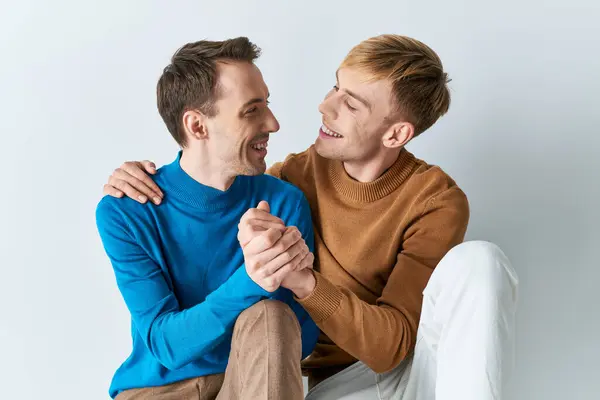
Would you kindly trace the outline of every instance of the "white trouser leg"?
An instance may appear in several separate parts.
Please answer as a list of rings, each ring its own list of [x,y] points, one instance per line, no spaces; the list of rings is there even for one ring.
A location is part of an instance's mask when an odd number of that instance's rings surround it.
[[[514,324],[517,298],[518,278],[505,254],[495,245],[489,242],[475,241],[461,244],[450,251],[435,269],[425,290],[416,349],[406,389],[400,398],[404,400],[502,400],[503,388],[514,363]]]
[[[436,267],[425,290],[416,348],[413,358],[405,360],[395,369],[385,374],[377,374],[364,364],[359,362],[317,385],[307,396],[307,400],[354,399],[399,400],[502,400],[502,389],[513,364],[514,323],[518,282],[517,276],[504,253],[495,245],[488,242],[474,241],[464,243],[451,250]]]
[[[409,376],[408,371],[410,369],[411,359],[405,359],[398,367],[393,370],[383,374],[376,373],[363,363],[358,362],[318,384],[309,392],[305,398],[307,400],[389,400],[393,398],[403,391]]]

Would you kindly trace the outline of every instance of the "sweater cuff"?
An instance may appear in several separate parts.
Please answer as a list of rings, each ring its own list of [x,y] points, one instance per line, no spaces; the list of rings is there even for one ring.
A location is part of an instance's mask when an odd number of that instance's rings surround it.
[[[251,279],[247,273],[246,269],[245,264],[240,267],[233,274],[230,279],[234,282],[233,289],[236,290],[240,290],[242,294],[249,296],[266,297],[270,297],[274,294],[265,290]]]
[[[315,288],[311,294],[303,299],[296,298],[296,301],[301,304],[313,319],[315,323],[323,322],[336,312],[341,303],[343,295],[337,287],[320,274],[313,271],[316,280],[316,284]]]

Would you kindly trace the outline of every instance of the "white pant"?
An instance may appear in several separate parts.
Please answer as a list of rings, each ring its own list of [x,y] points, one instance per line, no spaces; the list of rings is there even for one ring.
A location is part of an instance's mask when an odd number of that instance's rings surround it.
[[[414,355],[389,373],[377,374],[361,362],[355,364],[315,386],[306,396],[306,400],[328,400],[332,399],[355,400],[502,400],[503,388],[514,363],[514,325],[517,296],[518,278],[505,254],[495,244],[479,241],[462,243],[450,251],[441,261],[434,271],[423,293],[424,299]]]

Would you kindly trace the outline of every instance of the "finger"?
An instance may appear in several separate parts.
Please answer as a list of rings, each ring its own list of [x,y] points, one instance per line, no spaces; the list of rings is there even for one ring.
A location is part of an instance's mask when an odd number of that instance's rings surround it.
[[[103,188],[103,194],[106,195],[114,197],[119,198],[123,197],[124,193],[121,191],[107,184],[105,184]]]
[[[301,239],[301,235],[296,231],[290,231],[283,234],[279,231],[275,229],[268,229],[266,232],[251,240],[244,250],[245,256],[252,255],[257,256],[257,260],[261,265],[265,265],[282,253],[286,251],[297,242],[305,242]]]
[[[312,265],[312,259],[310,258],[312,254],[306,245],[304,245],[301,252],[296,256],[292,262],[294,266],[294,270],[296,271],[307,268],[310,265]]]
[[[255,209],[257,208],[252,208],[245,212],[240,221],[244,223],[249,220],[254,219],[267,221],[284,224],[283,220],[263,210]]]
[[[281,254],[289,250],[293,246],[297,243],[302,243],[304,242],[299,232],[295,231],[286,231],[277,242],[270,247],[263,251],[260,255],[260,261],[262,265],[264,265],[271,261]]]
[[[246,225],[244,226],[238,226],[239,231],[237,237],[240,244],[243,249],[253,238],[254,238],[266,231],[267,229],[255,226]]]
[[[299,241],[288,251],[292,251],[294,247],[294,246],[298,246],[299,250],[297,253],[289,263],[293,265],[293,270],[297,270],[302,269],[301,264],[309,253],[309,250],[304,241]],[[297,248],[293,250],[293,254],[295,254],[297,250]]]
[[[143,204],[147,202],[148,198],[125,181],[117,179],[110,177],[108,185],[109,185],[124,193],[128,197],[137,201]]]
[[[156,172],[156,166],[154,162],[148,160],[144,160],[140,162],[143,167],[144,167],[145,171],[149,173],[154,175]]]
[[[303,264],[308,264],[306,263],[308,262],[304,261],[308,253],[308,249],[306,249],[306,251],[303,250],[298,253],[290,262],[285,265],[291,265],[291,271],[297,271],[306,268]]]
[[[270,229],[276,229],[280,230],[285,233],[286,229],[286,228],[283,222],[278,222],[270,221],[259,219],[249,219],[242,224],[245,225],[249,225],[253,227],[262,228],[263,230]]]
[[[238,225],[238,240],[242,248],[243,248],[254,238],[263,232],[272,229],[280,231],[281,233],[285,232],[285,226],[281,224],[277,223],[269,222],[261,220],[248,220],[245,222],[240,222]],[[282,236],[280,235],[274,239],[277,240]]]
[[[303,241],[298,241],[286,250],[278,254],[270,261],[266,261],[267,257],[266,253],[270,251],[265,252],[265,259],[261,260],[261,265],[265,265],[260,269],[262,269],[265,277],[274,274],[278,270],[287,264],[292,265],[292,270],[301,260],[300,258],[295,264],[293,261],[295,257],[302,253],[304,244]]]
[[[289,264],[287,264],[275,272],[270,278],[273,282],[277,283],[277,287],[279,287],[284,278],[290,273],[293,272],[293,267]]]
[[[314,265],[314,255],[312,252],[308,252],[303,258],[300,262],[299,265],[297,265],[295,270],[300,271],[298,270],[307,269],[305,268],[313,269]]]
[[[130,184],[136,186],[137,189],[152,198],[158,196],[161,200],[163,196],[164,197],[163,193],[153,180],[142,170],[138,164],[134,163],[125,163],[120,169],[135,178],[136,178],[136,183],[129,181]],[[140,186],[134,185],[138,182],[140,182]]]
[[[262,253],[271,248],[278,242],[283,235],[281,231],[273,229],[269,229],[258,236],[254,238],[248,243],[244,249],[244,255],[247,256],[257,255]]]
[[[127,183],[131,187],[133,187],[136,191],[142,195],[147,199],[150,198],[155,204],[159,204],[161,200],[148,186],[143,183],[138,179],[126,171],[122,169],[116,169],[111,177],[116,184],[120,181]],[[118,189],[123,191],[129,196],[127,192],[120,187],[113,184]],[[109,183],[112,184],[110,180]]]
[[[301,233],[297,227],[293,226],[288,226],[285,231],[288,232],[294,231],[301,235]]]
[[[257,207],[257,209],[264,211],[268,213],[270,213],[270,207],[267,201],[262,200],[264,201],[260,201]]]

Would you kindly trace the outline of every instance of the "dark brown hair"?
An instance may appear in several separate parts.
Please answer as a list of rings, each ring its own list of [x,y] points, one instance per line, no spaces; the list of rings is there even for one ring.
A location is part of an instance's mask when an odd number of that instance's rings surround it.
[[[392,94],[398,110],[406,120],[414,125],[416,136],[429,128],[442,116],[448,111],[450,104],[450,94],[446,84],[450,82],[439,57],[430,47],[419,41],[405,36],[387,34],[368,39],[355,46],[345,58],[340,67],[354,67],[364,71],[374,80],[389,79],[392,85]]]
[[[216,68],[217,62],[227,60],[253,62],[260,56],[261,50],[246,37],[240,37],[223,41],[209,41],[205,40],[189,43],[178,49],[171,59],[171,63],[165,68],[157,84],[157,107],[162,118],[172,136],[181,147],[185,147],[187,142],[183,127],[182,117],[185,112],[191,109],[196,109],[206,115],[213,116],[217,113],[214,104],[218,94],[218,89],[216,83]]]

